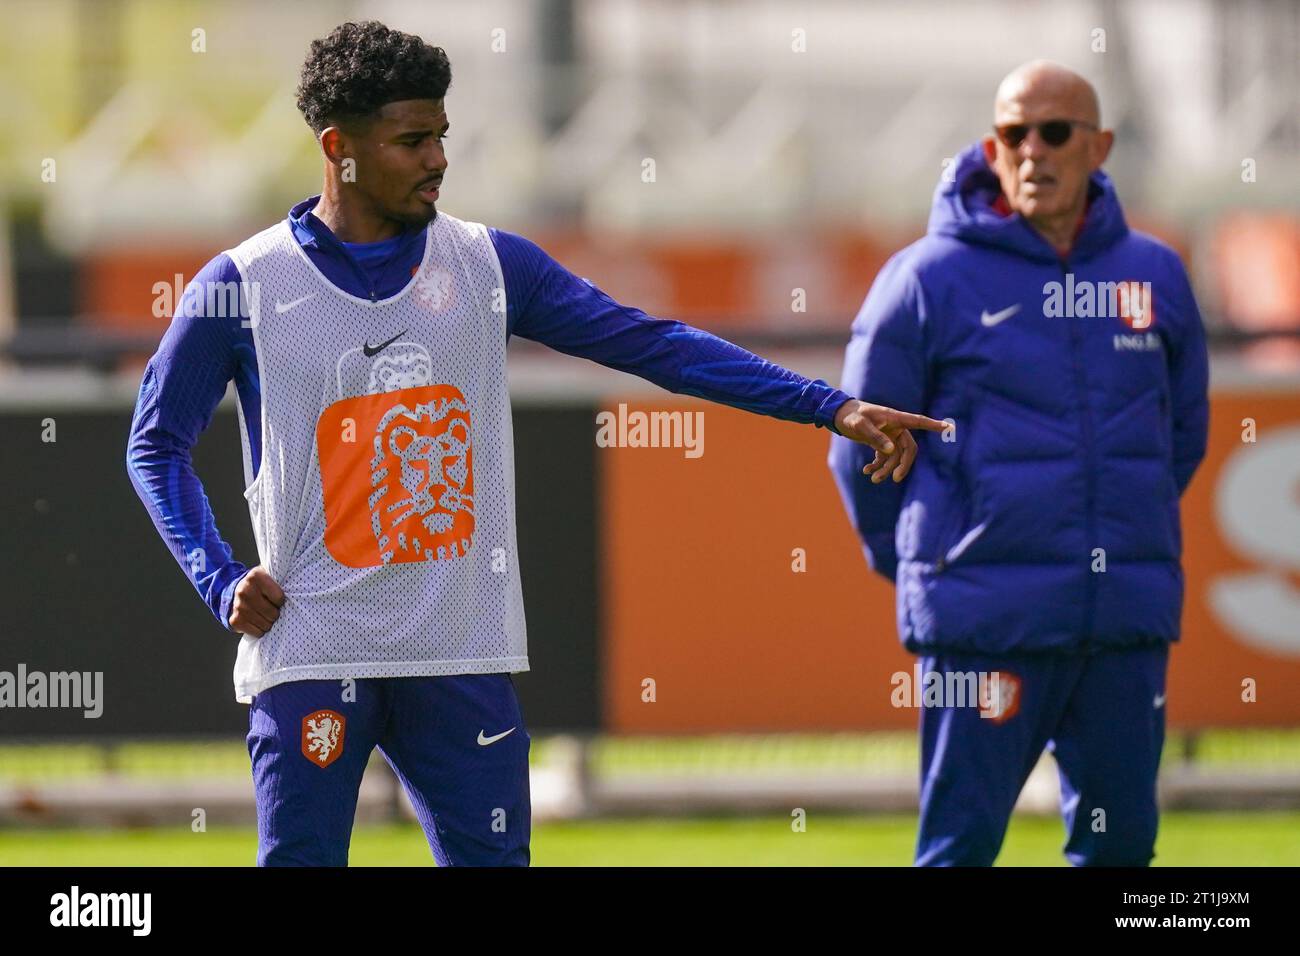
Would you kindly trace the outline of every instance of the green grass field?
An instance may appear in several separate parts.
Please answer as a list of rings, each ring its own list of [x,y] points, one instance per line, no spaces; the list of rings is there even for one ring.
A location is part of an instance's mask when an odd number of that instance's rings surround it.
[[[794,833],[786,816],[594,820],[538,824],[533,831],[533,863],[542,866],[603,865],[848,865],[903,866],[911,862],[916,823],[914,815],[838,816],[813,812],[803,833]],[[851,772],[896,775],[913,773],[917,760],[915,734],[782,735],[673,738],[603,738],[592,742],[589,769],[598,777],[734,774]],[[114,779],[171,781],[198,778],[248,779],[248,756],[242,741],[129,742],[109,748],[94,745],[0,744],[0,786],[98,779],[110,788]],[[253,828],[219,827],[198,834],[182,829],[0,829],[0,865],[249,865],[255,860],[256,838]],[[1210,866],[1243,865],[1300,865],[1300,812],[1201,813],[1169,812],[1163,815],[1155,865]],[[1165,755],[1166,766],[1182,760],[1194,749],[1198,767],[1223,773],[1289,769],[1300,765],[1300,730],[1208,732],[1189,742],[1173,734]],[[422,833],[413,823],[359,827],[354,835],[351,858],[353,865],[432,865]],[[1065,866],[1060,850],[1065,838],[1059,818],[1023,815],[1014,818],[999,861],[1000,865]],[[569,745],[560,738],[535,737],[531,759],[536,767],[561,760]]]
[[[903,866],[910,864],[916,822],[912,816],[843,817],[809,815],[806,832],[792,833],[788,817],[663,820],[606,820],[543,824],[535,828],[532,847],[534,866],[704,865]],[[0,830],[0,866],[42,866],[174,865],[235,866],[250,865],[255,858],[256,838],[252,828],[215,828],[203,834],[182,828],[139,830]],[[1205,866],[1263,866],[1300,864],[1300,813],[1260,813],[1240,814],[1168,813],[1163,818],[1156,865]],[[414,824],[357,828],[350,855],[352,865],[433,865],[421,831]],[[998,865],[1039,866],[1066,865],[1059,851],[1064,837],[1058,819],[1017,816],[1011,827]]]
[[[914,773],[918,762],[917,741],[914,732],[824,734],[706,735],[678,737],[603,737],[592,742],[591,771],[598,775],[710,774],[720,772],[815,772]],[[246,777],[249,769],[247,749],[241,739],[217,741],[129,741],[109,747],[95,744],[0,743],[0,785],[86,778],[110,773],[132,778]],[[1177,763],[1188,748],[1194,746],[1197,766],[1208,769],[1300,769],[1300,729],[1213,730],[1197,734],[1190,745],[1186,735],[1171,731],[1166,743],[1163,765]],[[555,737],[539,736],[533,738],[531,760],[534,766],[547,763],[564,744]]]

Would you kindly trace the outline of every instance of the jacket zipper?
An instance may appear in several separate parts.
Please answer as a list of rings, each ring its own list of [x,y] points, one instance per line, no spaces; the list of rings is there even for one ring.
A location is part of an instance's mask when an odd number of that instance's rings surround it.
[[[1082,360],[1081,319],[1071,314],[1067,319],[1069,323],[1072,357],[1073,374],[1080,413],[1080,422],[1083,435],[1085,458],[1085,485],[1086,525],[1088,540],[1088,552],[1086,558],[1088,570],[1084,621],[1083,650],[1089,649],[1092,643],[1092,632],[1094,624],[1097,586],[1096,572],[1092,571],[1093,551],[1097,546],[1095,442]],[[1067,282],[1069,271],[1067,258],[1061,258],[1060,262],[1063,285]]]

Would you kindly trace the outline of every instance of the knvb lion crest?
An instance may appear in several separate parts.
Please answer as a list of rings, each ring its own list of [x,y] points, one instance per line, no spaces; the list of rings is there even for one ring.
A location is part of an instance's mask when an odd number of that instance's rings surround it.
[[[986,675],[981,673],[979,681],[980,716],[989,720],[992,724],[1000,725],[1014,717],[1019,709],[1020,701],[1021,681],[1018,676],[1007,671],[996,671]]]
[[[1133,280],[1118,283],[1116,294],[1117,316],[1134,331],[1143,331],[1153,328],[1155,323],[1154,302],[1151,283]]]
[[[452,274],[439,267],[432,267],[417,281],[414,293],[416,301],[423,307],[432,312],[442,312],[450,307],[455,297],[455,286]]]
[[[323,768],[329,765],[341,755],[344,744],[345,720],[343,716],[331,710],[323,709],[308,715],[302,720],[302,754],[316,765]]]

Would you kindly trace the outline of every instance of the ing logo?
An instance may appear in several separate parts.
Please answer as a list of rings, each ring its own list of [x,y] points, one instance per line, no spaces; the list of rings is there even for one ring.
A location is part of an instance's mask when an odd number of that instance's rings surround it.
[[[475,528],[471,413],[462,393],[452,384],[430,384],[341,399],[328,407],[317,422],[317,436],[326,523],[325,544],[333,557],[346,566],[359,568],[399,563],[464,557],[472,545]],[[347,419],[354,421],[354,441],[345,441]]]

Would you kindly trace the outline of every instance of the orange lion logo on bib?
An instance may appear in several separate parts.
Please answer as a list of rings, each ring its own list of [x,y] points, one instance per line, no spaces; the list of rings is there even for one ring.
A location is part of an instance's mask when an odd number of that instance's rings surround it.
[[[442,383],[346,398],[328,407],[317,422],[317,436],[326,520],[325,544],[338,562],[352,567],[455,558],[465,555],[473,544],[474,519],[471,410],[457,387]]]

